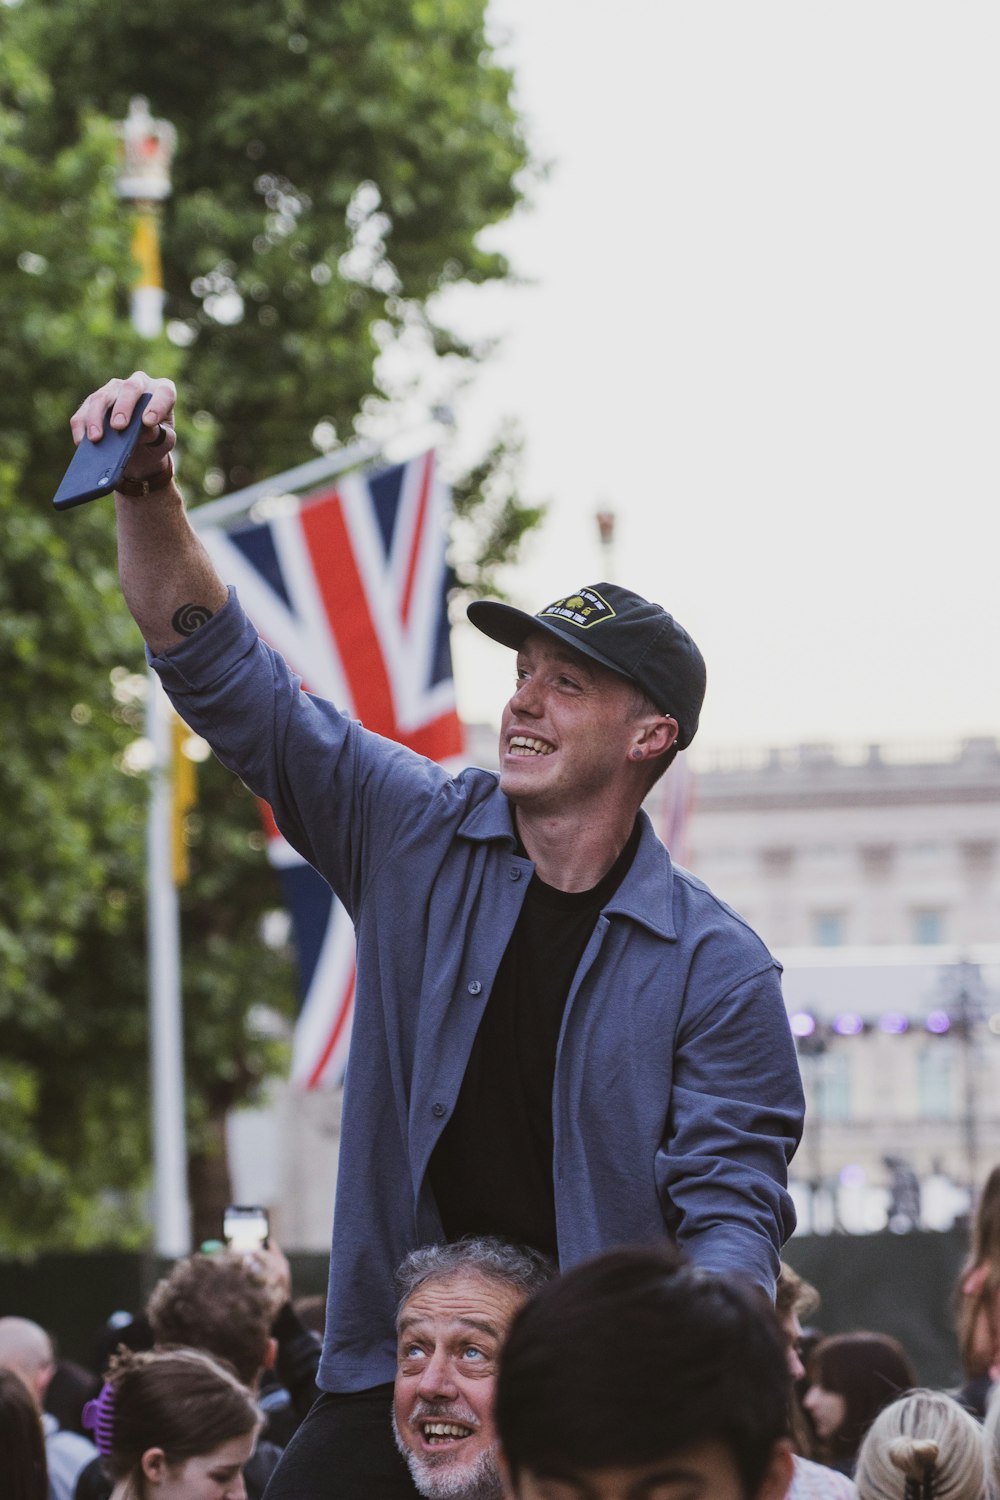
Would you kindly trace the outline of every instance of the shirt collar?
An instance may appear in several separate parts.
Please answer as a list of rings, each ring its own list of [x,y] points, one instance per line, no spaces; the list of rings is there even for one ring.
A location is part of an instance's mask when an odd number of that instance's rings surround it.
[[[669,853],[656,835],[648,815],[641,809],[638,815],[641,829],[638,847],[630,868],[604,909],[606,913],[624,916],[636,921],[664,940],[673,941],[677,938],[673,910],[673,868]],[[474,840],[506,839],[512,850],[517,846],[510,804],[497,785],[487,796],[473,806],[459,825],[458,834]]]

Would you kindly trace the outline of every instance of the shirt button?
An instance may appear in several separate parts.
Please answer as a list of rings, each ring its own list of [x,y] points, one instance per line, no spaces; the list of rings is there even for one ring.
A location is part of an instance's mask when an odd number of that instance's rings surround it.
[[[520,880],[522,872],[520,868],[516,866],[511,866],[509,870],[509,877],[512,881],[516,881]]]
[[[432,1107],[432,1113],[437,1119],[442,1117],[447,1113],[446,1106],[440,1102],[435,1102]]]
[[[479,995],[482,991],[483,985],[479,980],[475,979],[468,983],[467,989],[469,994],[473,996]]]

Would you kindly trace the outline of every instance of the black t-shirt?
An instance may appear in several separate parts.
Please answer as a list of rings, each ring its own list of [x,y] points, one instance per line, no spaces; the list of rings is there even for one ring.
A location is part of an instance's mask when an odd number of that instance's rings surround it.
[[[552,1095],[557,1047],[565,1005],[572,981],[600,911],[617,888],[632,863],[639,838],[638,823],[614,865],[596,886],[585,892],[561,892],[533,875],[480,1024],[455,1108],[432,1155],[428,1172],[448,1240],[489,1233],[530,1246],[557,1258],[553,1173]]]

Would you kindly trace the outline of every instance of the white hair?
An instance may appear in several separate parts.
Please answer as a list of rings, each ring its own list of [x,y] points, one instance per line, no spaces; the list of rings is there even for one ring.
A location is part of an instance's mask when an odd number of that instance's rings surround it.
[[[918,1388],[888,1406],[874,1419],[859,1452],[855,1478],[858,1500],[924,1500],[925,1496],[940,1500],[982,1500],[986,1494],[988,1462],[983,1430],[973,1417],[949,1395]]]
[[[992,1389],[987,1405],[984,1423],[984,1435],[987,1452],[989,1486],[988,1493],[992,1500],[1000,1500],[1000,1384],[996,1384]]]

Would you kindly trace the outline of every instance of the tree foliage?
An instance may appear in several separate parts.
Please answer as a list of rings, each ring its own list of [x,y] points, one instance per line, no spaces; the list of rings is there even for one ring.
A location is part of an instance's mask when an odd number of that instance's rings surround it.
[[[129,1239],[143,1233],[136,1192],[148,1157],[143,878],[144,781],[133,753],[144,715],[141,645],[118,594],[107,502],[55,517],[47,503],[69,456],[67,417],[86,391],[138,365],[175,375],[181,388],[186,487],[212,492],[239,486],[303,460],[318,423],[348,439],[357,414],[384,403],[378,356],[403,338],[460,378],[474,354],[434,319],[434,292],[456,281],[481,282],[507,274],[502,258],[481,248],[480,231],[513,210],[527,156],[505,72],[483,38],[483,0],[344,0],[332,7],[292,0],[177,0],[165,16],[83,0],[24,0],[0,9],[0,308],[0,517],[5,542],[0,567],[0,784],[8,811],[0,913],[0,1239],[10,1248]],[[262,1015],[293,1008],[290,957],[261,943],[260,916],[280,899],[264,859],[253,799],[213,761],[202,767],[199,808],[189,821],[193,876],[183,895],[187,1071],[192,1159],[207,1215],[226,1186],[218,1171],[220,1123],[231,1106],[249,1100],[282,1058]],[[139,80],[153,112],[176,126],[179,145],[161,227],[169,336],[143,345],[128,323],[129,252],[126,211],[115,196],[116,121],[124,117]],[[512,446],[505,438],[457,488],[464,532],[460,582],[489,581],[538,514],[519,503],[511,471]]]

